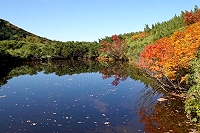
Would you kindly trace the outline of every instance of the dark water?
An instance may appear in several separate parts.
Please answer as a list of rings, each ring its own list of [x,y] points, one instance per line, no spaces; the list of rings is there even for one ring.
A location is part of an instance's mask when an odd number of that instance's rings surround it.
[[[55,63],[32,63],[8,69],[1,78],[0,103],[0,132],[3,133],[130,133],[145,132],[154,133],[171,132],[180,133],[188,132],[195,128],[194,126],[189,123],[184,112],[184,104],[182,99],[165,95],[162,91],[155,87],[154,81],[144,76],[137,68],[133,68],[129,65],[125,64],[102,64],[90,62],[77,62],[57,62]],[[166,100],[162,102],[156,100],[163,96]]]

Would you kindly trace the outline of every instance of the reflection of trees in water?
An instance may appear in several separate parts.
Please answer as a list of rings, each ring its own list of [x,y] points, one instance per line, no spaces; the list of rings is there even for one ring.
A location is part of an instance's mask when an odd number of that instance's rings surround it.
[[[114,78],[113,82],[111,84],[115,86],[117,86],[120,82],[121,81],[125,81],[127,79],[128,75],[127,74],[127,70],[126,72],[127,68],[126,69],[125,64],[121,64],[117,63],[113,65],[106,68],[102,70],[101,69],[102,77],[103,79]]]
[[[177,133],[188,133],[190,129],[195,127],[189,122],[189,121],[186,116],[184,109],[184,100],[178,97],[166,96],[165,98],[168,100],[164,101],[157,101],[157,99],[160,95],[151,89],[144,89],[142,93],[144,94],[140,97],[140,102],[138,102],[138,107],[139,112],[138,113],[140,116],[140,121],[145,124],[145,132],[152,133],[156,133],[167,132],[172,133],[170,132]]]
[[[147,114],[151,114],[152,113],[157,102],[157,99],[161,96],[156,90],[158,89],[153,89],[147,86],[146,86],[137,94],[138,98],[137,105],[137,110],[144,109]]]
[[[4,65],[0,65],[0,69],[4,71],[0,71],[0,85],[3,85],[7,83],[7,80],[12,79],[10,78],[14,77],[27,74],[31,75],[35,75],[39,72],[43,72],[46,74],[54,73],[59,76],[67,75],[71,75],[75,74],[91,72],[97,72],[102,69],[104,68],[104,66],[96,61],[89,61],[67,60],[58,60],[60,61],[39,62],[35,61],[35,62],[14,63],[13,64],[9,63]]]
[[[128,76],[134,80],[139,80],[145,84],[148,85],[153,83],[155,81],[148,77],[139,69],[131,65],[126,62],[101,62],[85,60],[58,60],[60,61],[39,62],[31,62],[19,63],[14,65],[8,64],[4,66],[0,66],[1,70],[5,70],[0,72],[0,85],[2,85],[6,84],[7,80],[17,76],[26,74],[33,75],[37,74],[39,72],[43,72],[46,74],[54,73],[59,76],[76,74],[94,72],[98,72],[102,73],[102,77],[103,79],[114,78],[114,80],[111,84],[117,86],[120,82],[126,80]]]
[[[7,79],[8,73],[9,73],[15,68],[21,66],[21,63],[12,62],[12,63],[7,62],[9,63],[3,62],[0,61],[0,86],[1,86],[7,83]]]

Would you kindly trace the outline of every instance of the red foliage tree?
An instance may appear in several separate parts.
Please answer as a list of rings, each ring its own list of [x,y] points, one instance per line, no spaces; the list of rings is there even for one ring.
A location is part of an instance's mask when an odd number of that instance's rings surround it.
[[[193,24],[200,21],[200,10],[196,11],[198,12],[186,12],[184,16],[184,20],[187,25]]]
[[[114,35],[112,36],[111,37],[112,43],[111,43],[107,41],[103,40],[99,43],[101,43],[101,46],[100,51],[104,53],[110,57],[114,58],[118,60],[122,60],[126,59],[125,52],[127,47],[125,41],[117,36],[118,35]]]

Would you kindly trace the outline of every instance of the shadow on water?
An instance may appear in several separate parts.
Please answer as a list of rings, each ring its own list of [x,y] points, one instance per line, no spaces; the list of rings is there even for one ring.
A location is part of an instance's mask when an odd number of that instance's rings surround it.
[[[75,75],[86,73],[97,73],[101,74],[102,81],[107,80],[112,87],[108,86],[108,90],[106,87],[106,92],[103,90],[98,90],[92,94],[82,96],[82,89],[81,92],[80,103],[83,102],[83,107],[87,102],[88,105],[93,107],[93,109],[89,108],[85,110],[93,110],[93,114],[89,116],[85,115],[87,119],[94,117],[99,119],[102,123],[102,116],[106,118],[104,124],[99,124],[95,121],[93,121],[93,127],[85,122],[84,124],[76,120],[71,121],[72,125],[69,125],[62,129],[54,128],[59,132],[65,132],[76,133],[80,132],[87,133],[132,133],[136,132],[157,133],[167,132],[172,133],[186,133],[191,131],[196,128],[188,120],[184,111],[184,99],[168,95],[161,89],[157,85],[154,79],[150,78],[139,69],[127,63],[116,62],[114,63],[90,61],[52,61],[50,62],[26,62],[18,64],[5,64],[0,66],[1,71],[0,74],[0,86],[6,85],[8,81],[15,77],[26,75],[37,75],[41,72],[45,74],[54,74],[58,76]],[[129,84],[129,80],[133,80],[144,85],[138,92],[133,95],[129,95],[133,88],[129,86],[124,95],[119,87],[123,88],[123,83]],[[81,118],[80,109],[72,110],[67,104],[66,108],[75,114]],[[52,132],[55,131],[51,128],[45,130],[41,127],[40,129],[44,132]],[[135,101],[122,100],[126,93],[126,97],[137,100]],[[3,125],[1,120],[1,124],[0,129],[3,129],[7,124]],[[112,125],[108,122],[109,120],[116,122]],[[4,110],[3,105],[0,108],[0,112]],[[72,115],[65,118],[67,119],[72,119]],[[165,100],[158,101],[161,96]],[[5,130],[5,132],[11,132],[14,130]],[[100,117],[95,116],[100,113]],[[92,81],[96,83],[101,81]],[[69,97],[73,98],[71,93]],[[75,128],[79,125],[79,129]],[[23,131],[15,131],[19,133]],[[102,83],[98,85],[96,86],[101,86]],[[85,111],[81,113],[84,115]],[[110,119],[109,117],[105,115],[110,115]],[[74,124],[78,122],[78,125]],[[130,118],[126,118],[130,116]]]

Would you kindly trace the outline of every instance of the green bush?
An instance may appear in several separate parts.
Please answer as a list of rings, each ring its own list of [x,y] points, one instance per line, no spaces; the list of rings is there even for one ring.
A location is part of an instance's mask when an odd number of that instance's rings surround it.
[[[197,58],[192,61],[191,64],[191,74],[188,76],[190,77],[189,80],[191,85],[192,85],[188,91],[187,94],[188,92],[188,97],[185,102],[185,109],[187,113],[190,117],[192,121],[200,123],[200,51],[198,51],[197,54]]]

